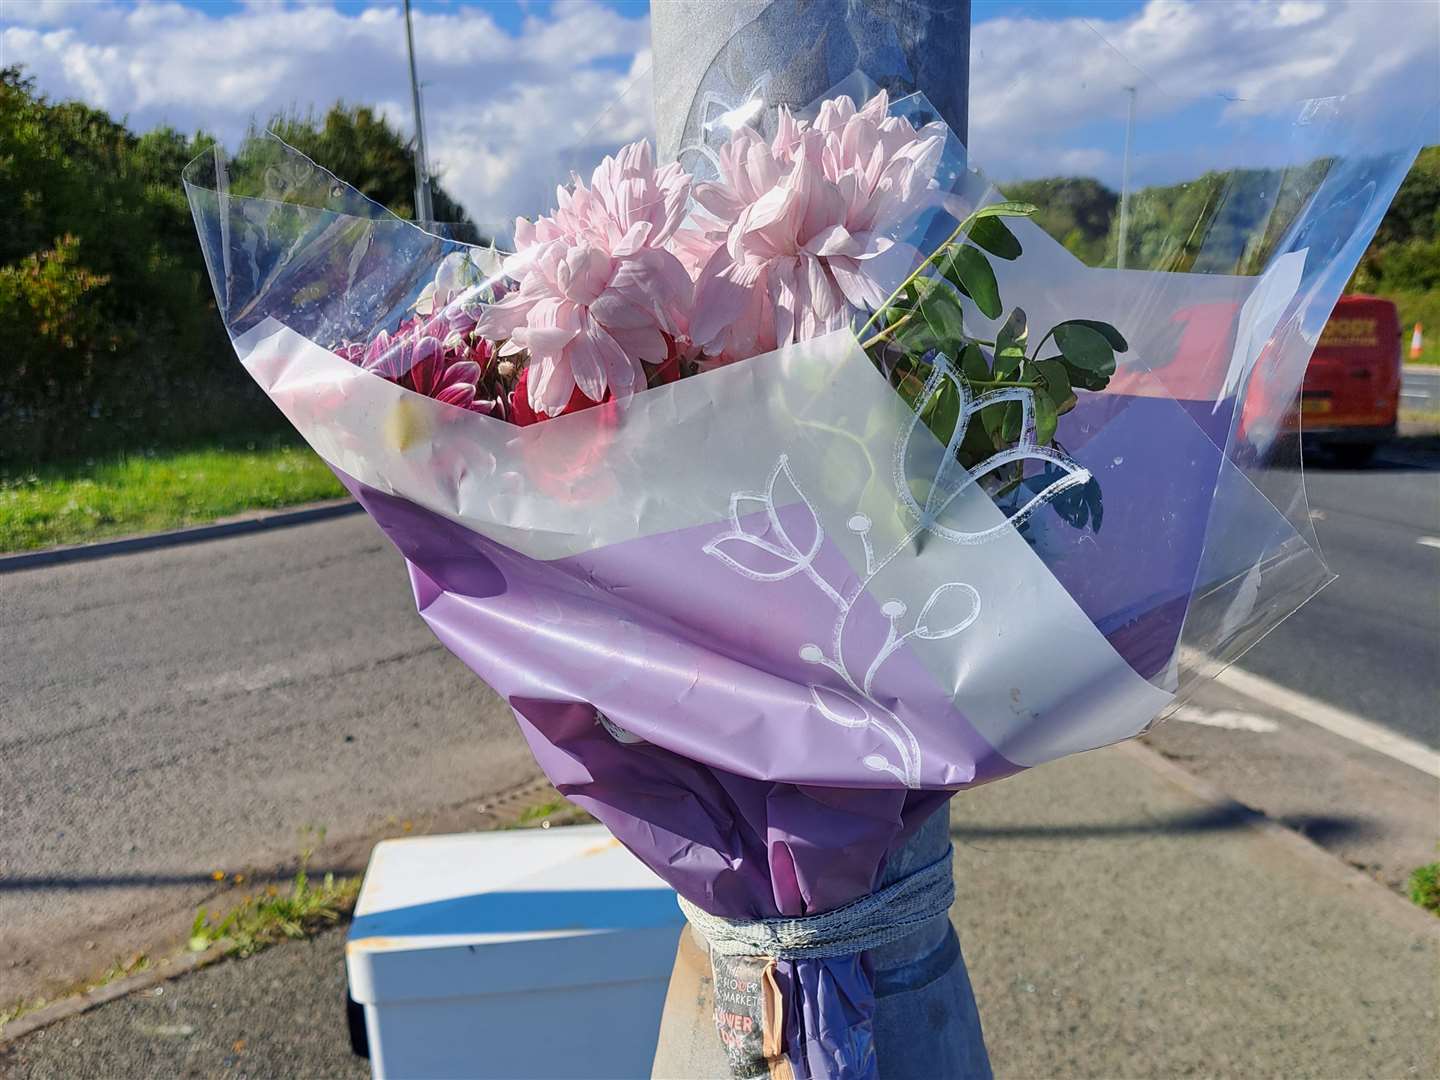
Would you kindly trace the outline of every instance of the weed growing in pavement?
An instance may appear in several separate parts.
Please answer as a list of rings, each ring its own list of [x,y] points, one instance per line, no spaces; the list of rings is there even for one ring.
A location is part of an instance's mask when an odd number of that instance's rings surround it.
[[[288,888],[283,891],[271,885],[263,894],[246,897],[241,904],[222,917],[203,908],[198,911],[189,936],[188,946],[191,951],[199,952],[223,943],[225,955],[240,958],[247,957],[285,938],[301,938],[336,921],[353,906],[361,884],[358,878],[338,878],[328,872],[317,886],[308,875],[308,865],[313,849],[308,848],[300,854],[300,865]]]
[[[20,999],[0,1007],[0,1034],[2,1034],[6,1025],[46,1005],[48,1001],[42,997],[33,999]]]
[[[86,993],[97,990],[118,980],[147,970],[153,965],[149,957],[144,952],[135,954],[127,960],[117,957],[109,969],[93,980],[74,987],[66,993]],[[45,997],[18,999],[0,1007],[0,1036],[7,1024],[34,1012],[50,1003]]]
[[[147,970],[152,966],[149,956],[142,952],[134,954],[129,960],[117,958],[107,970],[95,980],[87,985],[86,990],[94,990],[105,986],[115,981]]]
[[[1440,862],[1432,862],[1413,871],[1408,881],[1408,893],[1414,903],[1440,916]]]
[[[519,828],[536,827],[545,828],[594,822],[595,818],[579,807],[571,803],[562,796],[557,796],[529,807],[522,812],[513,824],[503,828]]]

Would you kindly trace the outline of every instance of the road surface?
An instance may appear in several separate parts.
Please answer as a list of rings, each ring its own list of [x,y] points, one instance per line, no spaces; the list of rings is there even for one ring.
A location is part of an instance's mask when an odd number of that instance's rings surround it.
[[[35,976],[79,964],[90,941],[89,969],[102,971],[124,948],[126,925],[143,941],[151,908],[185,918],[212,888],[210,874],[272,865],[301,849],[303,827],[328,827],[331,842],[509,787],[537,773],[507,708],[439,644],[416,615],[401,559],[366,516],[355,517],[142,553],[0,575],[0,987],[0,1006],[19,993],[36,993]]]
[[[1411,438],[1381,450],[1372,464],[1358,470],[1328,465],[1322,454],[1307,460],[1305,480],[1316,532],[1327,560],[1338,579],[1241,659],[1241,668],[1387,726],[1433,748],[1440,748],[1440,438]]]
[[[1440,413],[1440,366],[1433,366],[1412,364],[1404,366],[1402,373],[1401,408],[1408,411],[1412,410],[1429,413]]]

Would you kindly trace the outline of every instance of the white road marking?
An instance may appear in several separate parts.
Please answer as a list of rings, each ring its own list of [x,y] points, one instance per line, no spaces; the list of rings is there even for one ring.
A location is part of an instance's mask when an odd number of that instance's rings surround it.
[[[1423,546],[1436,548],[1440,548],[1440,538],[1427,536],[1422,536],[1417,539],[1417,543]]]
[[[1247,696],[1440,779],[1440,753],[1380,725],[1231,665],[1216,676],[1216,681]]]
[[[1210,727],[1259,733],[1271,733],[1279,729],[1280,725],[1275,721],[1254,714],[1231,709],[1209,710],[1193,705],[1180,705],[1168,719]]]

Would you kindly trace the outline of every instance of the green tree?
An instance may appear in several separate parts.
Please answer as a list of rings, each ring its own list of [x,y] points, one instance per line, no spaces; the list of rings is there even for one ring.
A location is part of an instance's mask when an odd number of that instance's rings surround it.
[[[370,108],[336,103],[321,117],[291,113],[275,115],[266,128],[368,197],[403,218],[414,219],[415,165],[410,147],[400,134]],[[467,223],[466,211],[431,177],[432,208],[437,222]],[[252,143],[264,134],[252,125],[246,140]]]
[[[213,299],[180,177],[184,164],[215,143],[204,131],[189,136],[166,126],[138,135],[104,113],[77,102],[54,102],[41,95],[18,67],[0,68],[0,269],[0,337],[6,357],[0,371],[0,470],[67,457],[286,429],[283,419],[235,361]],[[403,217],[413,213],[413,168],[405,141],[370,109],[336,106],[319,119],[279,118],[280,135]],[[463,222],[463,209],[436,185],[436,216]]]
[[[1096,265],[1105,262],[1113,222],[1118,206],[1118,196],[1098,180],[1082,177],[1056,177],[1045,179],[1018,182],[1005,185],[1006,198],[1040,207],[1033,219],[1085,263]]]

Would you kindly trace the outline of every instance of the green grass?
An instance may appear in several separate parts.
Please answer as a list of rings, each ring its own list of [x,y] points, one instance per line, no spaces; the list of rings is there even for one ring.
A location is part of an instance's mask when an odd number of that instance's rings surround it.
[[[1440,862],[1432,862],[1413,871],[1409,878],[1408,887],[1409,896],[1414,903],[1440,916]]]
[[[168,451],[156,451],[0,473],[0,552],[15,552],[198,524],[255,509],[274,508],[341,496],[345,492],[329,470],[311,450],[288,440],[272,438]]]
[[[1440,366],[1440,291],[1425,292],[1400,292],[1383,294],[1396,303],[1399,313],[1401,328],[1401,354],[1404,362]],[[1421,355],[1413,360],[1410,356],[1411,337],[1416,322],[1423,324]]]

